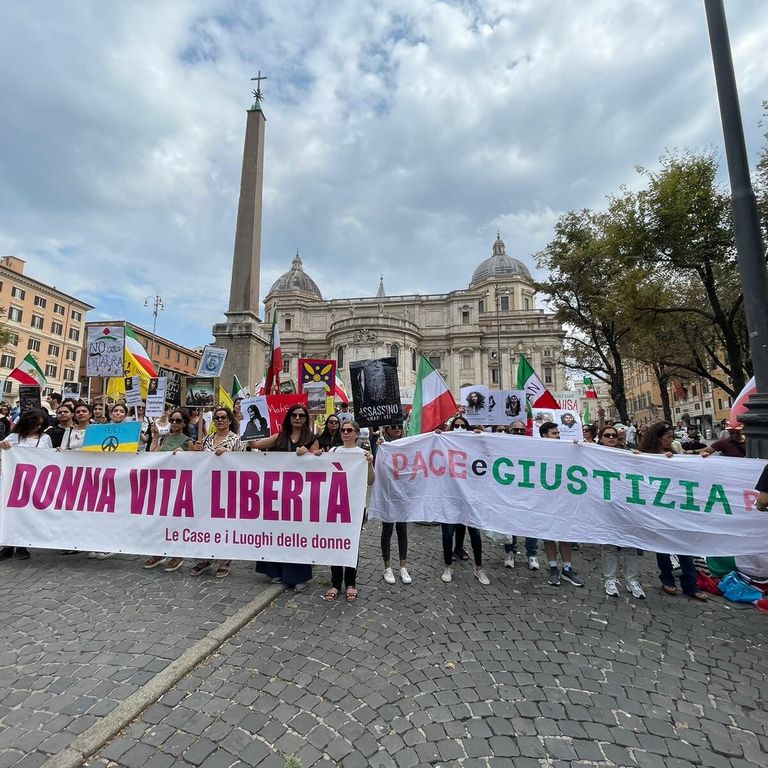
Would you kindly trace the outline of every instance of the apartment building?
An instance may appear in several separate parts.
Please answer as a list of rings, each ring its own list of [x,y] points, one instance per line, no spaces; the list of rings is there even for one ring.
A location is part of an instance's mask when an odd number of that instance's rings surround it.
[[[0,354],[0,376],[3,380],[3,398],[7,401],[14,400],[18,391],[18,383],[6,377],[31,351],[46,375],[48,385],[44,388],[43,395],[62,391],[64,383],[78,381],[85,335],[86,313],[94,307],[85,302],[24,274],[25,261],[15,256],[7,256],[0,259],[0,305],[6,313],[2,321],[9,337]]]

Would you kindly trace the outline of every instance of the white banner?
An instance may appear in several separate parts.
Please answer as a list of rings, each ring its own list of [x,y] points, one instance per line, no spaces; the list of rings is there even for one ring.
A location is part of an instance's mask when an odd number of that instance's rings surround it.
[[[768,550],[768,514],[755,510],[755,485],[765,464],[763,460],[689,456],[669,458],[552,439],[538,440],[520,436],[447,432],[418,436],[380,445],[376,460],[376,480],[368,515],[387,521],[422,521],[459,523],[503,533],[555,540],[610,544],[678,554],[721,556],[758,554]]]
[[[3,451],[0,522],[0,545],[186,557],[200,559],[215,558],[356,566],[365,499],[368,465],[363,455],[335,454],[299,457],[289,453],[182,453],[98,454],[74,451],[63,454],[53,450],[16,448]]]

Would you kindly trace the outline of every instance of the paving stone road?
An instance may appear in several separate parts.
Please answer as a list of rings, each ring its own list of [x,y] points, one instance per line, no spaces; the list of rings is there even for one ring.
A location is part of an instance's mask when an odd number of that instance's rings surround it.
[[[521,561],[513,572],[503,569],[501,549],[486,542],[486,561],[492,584],[483,588],[463,563],[450,584],[440,582],[439,528],[410,526],[414,584],[389,586],[381,580],[376,521],[367,525],[357,603],[321,601],[328,570],[322,567],[310,589],[303,594],[285,593],[88,761],[91,766],[137,768],[257,766],[283,768],[291,755],[303,766],[411,768],[417,766],[556,768],[568,766],[607,766],[749,768],[768,766],[768,688],[766,681],[768,618],[752,609],[716,600],[705,606],[682,597],[662,597],[656,588],[653,556],[643,557],[648,600],[606,597],[597,571],[597,548],[583,546],[576,563],[588,582],[585,588],[546,586],[544,570],[531,574]],[[190,582],[185,611],[207,593]],[[148,579],[136,577],[141,600],[152,595]],[[154,626],[159,638],[167,638],[169,629]],[[22,634],[28,643],[35,625]]]
[[[142,558],[118,556],[102,561],[88,559],[84,554],[67,556],[35,550],[30,561],[7,560],[0,565],[0,767],[35,768],[70,744],[73,739],[104,716],[207,633],[255,597],[262,587],[246,564],[238,564],[229,579],[189,578],[185,569],[169,574],[159,569],[148,571],[141,568]]]

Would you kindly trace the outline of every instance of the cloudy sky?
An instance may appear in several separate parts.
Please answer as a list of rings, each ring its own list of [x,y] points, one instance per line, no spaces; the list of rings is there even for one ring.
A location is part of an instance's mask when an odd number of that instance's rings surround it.
[[[212,323],[223,321],[227,304],[246,110],[252,102],[250,77],[266,72],[264,111],[267,117],[261,297],[300,250],[306,269],[328,298],[374,295],[382,272],[388,294],[441,292],[466,287],[475,266],[489,255],[498,228],[510,253],[532,267],[532,254],[548,243],[557,216],[571,209],[603,206],[606,195],[636,183],[635,165],[653,166],[666,148],[721,148],[722,140],[703,5],[699,0],[559,0],[173,0],[106,3],[95,0],[7,0],[0,25],[0,254],[24,257],[28,274],[93,303],[89,319],[124,319],[152,328],[152,315],[143,302],[158,290],[167,308],[158,317],[158,333],[190,346],[209,342]],[[764,50],[768,32],[768,4],[760,0],[726,2],[750,157],[753,163],[762,144],[761,102],[768,97]]]

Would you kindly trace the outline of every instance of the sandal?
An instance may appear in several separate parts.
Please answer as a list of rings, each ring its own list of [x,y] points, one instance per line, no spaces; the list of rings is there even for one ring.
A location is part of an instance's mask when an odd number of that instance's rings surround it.
[[[215,573],[215,578],[224,578],[229,575],[230,567],[230,561],[222,561],[219,566]]]
[[[191,577],[196,577],[202,574],[212,566],[212,561],[200,561],[191,568],[189,572]]]
[[[461,550],[455,550],[454,554],[457,560],[468,561],[469,557],[467,550],[462,548]]]
[[[340,593],[340,591],[334,587],[330,587],[323,597],[324,600],[330,602],[334,601]]]
[[[689,598],[704,602],[708,601],[709,597],[707,593],[699,590],[694,593],[687,595]]]
[[[672,596],[676,596],[680,593],[676,586],[662,585],[661,589],[662,593]]]
[[[357,599],[358,595],[357,589],[353,587],[348,587],[346,590],[346,601],[349,603],[353,602]]]

